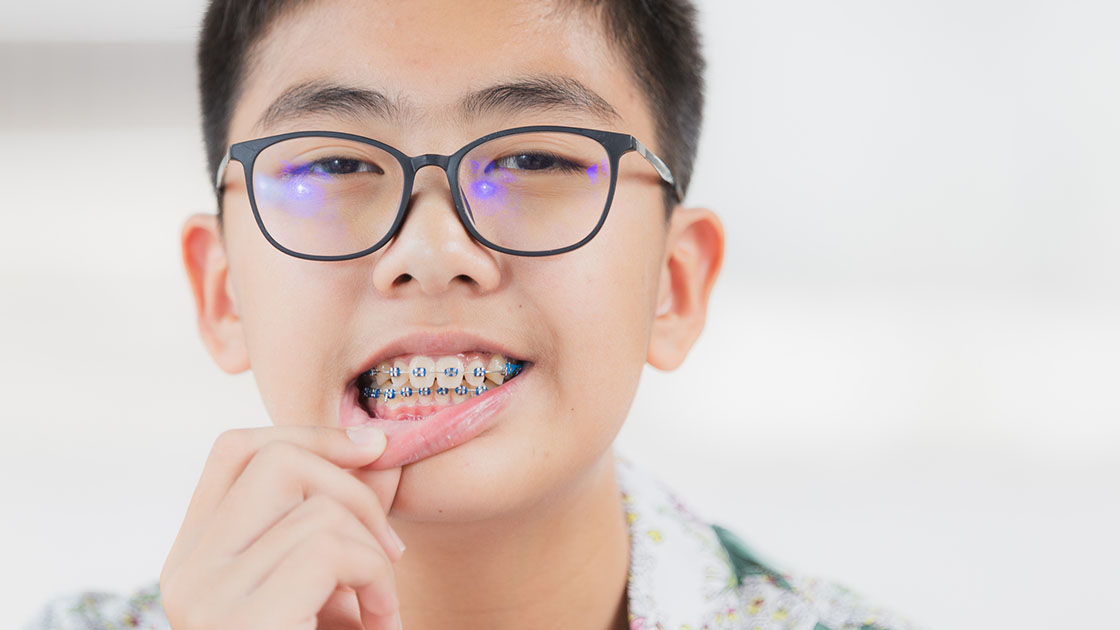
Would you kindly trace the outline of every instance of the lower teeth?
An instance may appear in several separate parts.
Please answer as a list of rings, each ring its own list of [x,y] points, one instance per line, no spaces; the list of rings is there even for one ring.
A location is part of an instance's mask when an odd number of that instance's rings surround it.
[[[488,391],[489,387],[483,385],[472,387],[462,385],[452,390],[440,387],[433,390],[427,387],[421,388],[415,388],[408,386],[403,386],[398,389],[390,388],[376,388],[366,387],[362,389],[362,396],[367,399],[376,400],[383,398],[387,400],[392,400],[398,397],[405,399],[415,396],[430,396],[434,393],[438,395],[449,395],[453,392],[462,396],[479,396]]]

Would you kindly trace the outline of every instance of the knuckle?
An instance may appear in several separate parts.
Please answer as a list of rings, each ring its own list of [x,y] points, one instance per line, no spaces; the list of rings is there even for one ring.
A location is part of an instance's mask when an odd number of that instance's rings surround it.
[[[314,516],[318,520],[328,526],[337,525],[343,523],[351,516],[349,511],[340,503],[331,496],[319,494],[311,497],[305,501],[307,508]]]
[[[216,438],[212,447],[212,452],[222,455],[229,455],[243,452],[249,442],[249,430],[242,428],[237,428],[224,431]]]
[[[299,456],[298,447],[282,441],[271,441],[262,446],[253,457],[251,465],[277,471],[284,472],[290,469],[293,458]]]
[[[303,554],[316,558],[327,559],[333,561],[340,559],[344,556],[344,543],[334,532],[322,530],[307,538],[303,544],[301,550]]]

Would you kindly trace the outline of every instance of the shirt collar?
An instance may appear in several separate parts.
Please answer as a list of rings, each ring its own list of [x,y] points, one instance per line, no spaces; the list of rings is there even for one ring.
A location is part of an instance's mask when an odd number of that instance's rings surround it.
[[[727,554],[711,526],[696,515],[659,481],[622,456],[616,455],[616,474],[630,535],[630,565],[627,590],[631,630],[650,630],[656,628],[689,628],[716,627],[735,613],[738,603],[735,574]]]

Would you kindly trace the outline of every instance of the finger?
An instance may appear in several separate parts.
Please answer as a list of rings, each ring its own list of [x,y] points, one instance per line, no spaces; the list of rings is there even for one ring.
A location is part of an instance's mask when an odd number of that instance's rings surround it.
[[[372,597],[366,593],[366,589],[358,589],[357,593],[360,604],[361,618],[361,624],[365,630],[402,630],[402,625],[400,612],[399,608],[392,613],[384,614],[378,614],[370,611],[362,602],[364,597]]]
[[[380,470],[361,469],[348,472],[365,486],[373,490],[380,502],[383,512],[388,515],[398,490],[403,469],[398,467]]]
[[[247,595],[259,587],[276,566],[295,548],[316,536],[332,533],[341,538],[353,540],[375,549],[380,555],[385,555],[378,541],[352,513],[329,496],[321,495],[309,499],[290,512],[278,523],[266,532],[228,565],[220,584],[220,590],[235,597]]]
[[[326,495],[319,495],[302,503],[256,541],[243,553],[230,560],[212,557],[200,558],[204,553],[194,554],[173,577],[174,592],[207,593],[207,609],[221,611],[238,609],[249,595],[261,585],[267,577],[294,548],[316,536],[333,534],[341,538],[349,538],[373,548],[383,554],[378,542],[359,520],[343,506]],[[348,616],[355,624],[359,623],[358,603],[353,591],[349,590],[353,607]],[[164,595],[173,595],[169,589]],[[192,604],[196,609],[199,601]],[[334,629],[335,625],[324,626]]]
[[[307,426],[271,426],[230,430],[221,434],[214,443],[186,512],[183,523],[165,562],[162,578],[181,563],[182,559],[195,545],[205,523],[256,453],[266,444],[278,441],[298,445],[343,468],[356,468],[372,463],[384,450],[383,434],[375,429],[369,442],[363,445],[356,444],[342,428]]]
[[[394,561],[401,557],[401,550],[373,491],[351,475],[318,456],[298,446],[283,442],[273,442],[262,447],[215,511],[206,532],[199,538],[198,549],[206,549],[205,554],[216,558],[234,556],[245,550],[259,537],[281,520],[285,515],[310,498],[319,495],[326,495],[356,516],[375,537]]]
[[[362,600],[363,605],[371,607],[371,612],[379,616],[392,615],[399,607],[394,576],[388,560],[374,548],[356,541],[333,534],[320,534],[300,543],[281,561],[258,588],[249,595],[239,617],[253,620],[256,627],[286,627],[302,622],[309,616],[314,617],[340,585],[358,589],[363,587],[371,593]]]
[[[361,621],[361,613],[358,601],[353,589],[349,587],[339,586],[316,615],[317,628],[327,630],[367,630]]]

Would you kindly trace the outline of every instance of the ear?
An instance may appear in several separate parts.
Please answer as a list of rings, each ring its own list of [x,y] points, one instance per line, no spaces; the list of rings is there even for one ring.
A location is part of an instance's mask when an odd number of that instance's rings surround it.
[[[671,218],[664,259],[662,263],[657,302],[658,306],[653,322],[647,360],[654,367],[664,370],[674,369],[682,363],[704,326],[710,294],[722,264],[725,243],[722,223],[712,211],[702,208],[677,208]]]
[[[182,229],[181,240],[183,260],[190,283],[196,307],[197,322],[202,339],[210,354],[221,369],[229,373],[237,373],[249,369],[248,353],[242,326],[228,274],[228,261],[222,240],[217,215],[197,214],[189,218]]]

